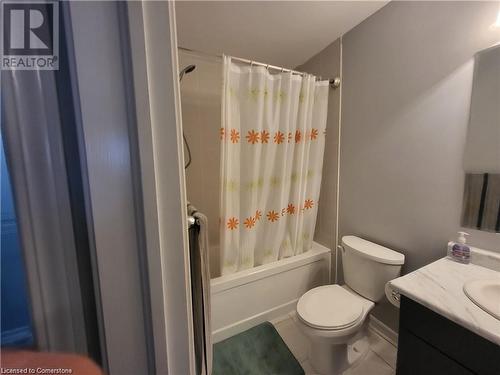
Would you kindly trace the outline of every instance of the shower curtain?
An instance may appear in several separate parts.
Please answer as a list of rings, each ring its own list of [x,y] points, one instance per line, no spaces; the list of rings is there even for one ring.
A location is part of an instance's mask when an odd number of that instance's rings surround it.
[[[315,226],[320,188],[326,128],[329,82],[325,81],[317,82],[314,76],[288,73],[272,74],[263,66],[241,66],[231,61],[231,57],[224,56],[221,141],[221,213],[220,217],[221,245],[221,271],[223,275],[260,265],[305,252],[311,248]]]

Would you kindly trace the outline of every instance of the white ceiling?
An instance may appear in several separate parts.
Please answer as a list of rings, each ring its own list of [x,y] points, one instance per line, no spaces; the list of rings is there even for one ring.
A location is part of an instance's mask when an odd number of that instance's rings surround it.
[[[339,37],[385,5],[389,1],[177,1],[176,8],[178,39],[179,46],[200,51],[217,54],[225,53],[231,55],[270,64],[292,68],[305,62]]]

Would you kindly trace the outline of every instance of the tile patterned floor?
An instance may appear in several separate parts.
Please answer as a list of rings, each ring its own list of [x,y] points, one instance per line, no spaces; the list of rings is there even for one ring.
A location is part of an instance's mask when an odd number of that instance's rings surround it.
[[[396,353],[396,348],[389,342],[373,331],[369,331],[369,336],[370,350],[366,357],[358,364],[353,368],[347,370],[344,375],[395,375]],[[309,354],[310,340],[300,331],[295,313],[289,314],[271,321],[285,342],[299,362],[307,375],[314,375],[315,373],[309,358]]]

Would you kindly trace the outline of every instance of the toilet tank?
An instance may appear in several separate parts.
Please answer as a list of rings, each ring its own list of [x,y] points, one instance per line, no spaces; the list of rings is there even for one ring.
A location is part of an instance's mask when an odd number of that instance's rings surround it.
[[[396,278],[400,275],[402,265],[404,264],[404,255],[400,253],[382,246],[355,236],[344,236],[342,239],[342,261],[345,284],[353,290],[364,297],[374,302],[378,302],[384,298],[385,294],[385,284],[389,281]]]

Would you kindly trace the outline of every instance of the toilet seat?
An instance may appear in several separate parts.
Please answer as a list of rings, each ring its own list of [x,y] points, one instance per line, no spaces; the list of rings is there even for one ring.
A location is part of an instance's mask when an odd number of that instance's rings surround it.
[[[297,306],[297,314],[302,321],[309,326],[317,329],[328,330],[341,330],[352,326],[359,322],[363,315],[363,304],[358,298],[348,291],[338,285],[325,285],[310,290],[303,295],[299,300]]]

